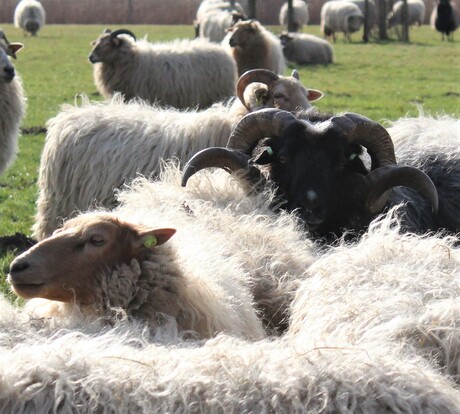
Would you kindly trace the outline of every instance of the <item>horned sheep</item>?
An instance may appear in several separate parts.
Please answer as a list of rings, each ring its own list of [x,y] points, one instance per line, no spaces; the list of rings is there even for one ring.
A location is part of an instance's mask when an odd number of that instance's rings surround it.
[[[49,235],[60,225],[63,219],[71,217],[76,211],[84,211],[96,205],[110,207],[114,204],[114,190],[138,174],[158,176],[161,159],[175,158],[184,163],[196,152],[209,146],[225,145],[234,125],[248,112],[262,107],[275,107],[293,111],[300,107],[311,107],[311,102],[323,96],[320,91],[305,88],[300,82],[296,71],[291,77],[283,77],[265,70],[254,70],[246,73],[239,80],[237,87],[239,100],[232,104],[217,104],[204,111],[184,111],[154,107],[141,102],[123,103],[119,96],[105,103],[90,103],[86,101],[81,107],[67,106],[55,117],[48,121],[46,141],[42,154],[38,182],[39,190],[34,235],[40,240]]]
[[[286,66],[281,44],[279,38],[272,33],[256,20],[246,20],[237,23],[228,29],[229,32],[222,42],[223,45],[236,62],[239,77],[245,72],[252,69],[266,69],[282,75],[286,68]]]
[[[321,22],[321,32],[327,37],[332,36],[335,43],[336,39],[336,32],[343,32],[346,39],[351,41],[351,34],[360,30],[364,20],[364,16],[358,6],[352,2],[344,0],[339,0],[335,1],[328,1],[322,5],[320,18]]]
[[[34,0],[20,0],[15,9],[14,14],[14,21],[15,27],[19,28],[23,30],[25,36],[28,32],[33,36],[37,35],[38,31],[44,27],[46,20],[46,13],[44,8],[40,1]]]
[[[0,28],[0,174],[4,173],[13,161],[18,149],[18,138],[20,133],[19,126],[24,116],[26,108],[26,101],[21,80],[17,74],[13,65],[10,60],[10,57],[16,59],[16,53],[24,46],[19,43],[10,43],[7,39],[5,33]]]
[[[425,3],[421,0],[407,0],[408,18],[408,24],[421,26],[424,22],[426,9]],[[404,3],[402,0],[398,0],[393,6],[391,11],[388,16],[388,27],[391,28],[395,26],[403,24],[403,7]]]
[[[301,31],[304,25],[307,25],[309,21],[309,17],[308,4],[303,0],[293,0],[292,4],[293,10],[293,26],[292,30],[295,32]],[[281,7],[279,15],[279,22],[280,26],[288,26],[288,4],[286,1]]]
[[[208,107],[214,103],[234,95],[237,77],[235,63],[221,46],[201,39],[172,41],[168,43],[150,43],[146,39],[138,40],[132,32],[124,29],[113,31],[106,29],[93,44],[94,48],[88,58],[94,66],[93,72],[96,88],[106,98],[110,98],[117,92],[122,93],[125,99],[141,98],[150,102],[179,108]]]
[[[300,33],[291,33],[283,32],[280,36],[284,55],[287,62],[300,65],[317,64],[328,64],[333,63],[333,49],[330,43],[326,40],[312,34]]]

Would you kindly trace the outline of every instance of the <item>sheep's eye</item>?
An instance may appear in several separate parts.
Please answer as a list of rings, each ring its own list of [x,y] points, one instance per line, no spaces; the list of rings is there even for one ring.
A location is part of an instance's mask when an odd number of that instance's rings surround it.
[[[90,243],[95,246],[101,246],[105,244],[105,240],[100,236],[96,235],[92,235],[90,239]]]
[[[279,156],[278,161],[282,164],[286,163],[287,161],[287,157],[285,156]]]

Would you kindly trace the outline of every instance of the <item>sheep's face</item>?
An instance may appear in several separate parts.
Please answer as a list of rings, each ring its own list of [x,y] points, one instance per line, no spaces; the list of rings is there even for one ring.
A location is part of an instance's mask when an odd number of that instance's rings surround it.
[[[300,109],[310,108],[312,102],[320,99],[323,95],[320,91],[305,88],[295,77],[281,77],[278,81],[274,82],[269,89],[269,98],[266,107],[271,107],[286,110],[291,112]]]
[[[14,67],[9,58],[10,57],[16,58],[16,52],[20,50],[24,46],[19,43],[11,43],[7,42],[5,38],[1,36],[4,32],[0,32],[0,82],[8,83],[12,81],[15,76],[15,71]]]
[[[103,33],[97,40],[92,42],[93,49],[89,56],[89,59],[92,64],[97,63],[111,63],[115,61],[118,57],[120,49],[124,43],[124,39],[117,37],[112,36],[111,33]]]
[[[167,241],[175,233],[174,229],[147,229],[121,221],[111,215],[103,213],[89,213],[70,220],[50,237],[37,244],[14,260],[10,267],[9,280],[15,293],[26,299],[37,297],[66,302],[75,302],[82,305],[97,303],[97,281],[103,275],[111,272],[122,264],[129,264],[132,259],[145,260],[151,249]]]
[[[254,21],[242,21],[235,24],[234,26],[226,30],[233,33],[229,40],[230,47],[234,47],[245,48],[246,45],[250,43],[252,38],[258,34],[260,30],[258,23]]]

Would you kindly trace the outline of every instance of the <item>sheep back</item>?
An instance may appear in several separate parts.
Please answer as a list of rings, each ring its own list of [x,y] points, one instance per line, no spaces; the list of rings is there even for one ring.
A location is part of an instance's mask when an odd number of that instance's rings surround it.
[[[333,63],[333,49],[330,43],[326,40],[314,35],[303,33],[288,33],[287,36],[281,34],[281,39],[283,46],[283,51],[286,61],[301,65],[308,64],[326,64]],[[286,41],[283,41],[284,37],[285,36]]]
[[[421,0],[407,0],[408,14],[408,21],[410,26],[416,24],[420,26],[423,24],[425,16],[426,8],[424,2]],[[391,12],[388,17],[388,23],[389,27],[402,24],[402,15],[403,1],[399,0],[394,4]]]

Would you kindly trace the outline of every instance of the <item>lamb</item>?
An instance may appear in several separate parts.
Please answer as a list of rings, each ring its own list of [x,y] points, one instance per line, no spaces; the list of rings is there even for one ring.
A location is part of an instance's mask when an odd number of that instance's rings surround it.
[[[48,121],[46,141],[42,154],[38,180],[39,192],[34,230],[34,236],[40,240],[50,235],[59,226],[64,218],[70,218],[77,211],[84,211],[97,205],[111,208],[114,204],[114,190],[140,174],[147,176],[158,176],[162,159],[177,158],[184,164],[196,152],[209,146],[225,146],[233,126],[248,112],[261,107],[275,107],[293,111],[300,107],[311,107],[311,102],[323,97],[320,91],[305,88],[299,81],[297,71],[290,77],[282,77],[265,70],[254,70],[242,75],[237,86],[239,100],[232,104],[218,104],[204,111],[168,109],[148,105],[139,101],[123,102],[121,97],[114,97],[111,101],[102,103],[90,103],[86,100],[81,107],[67,106],[55,117]]]
[[[421,26],[424,21],[426,8],[423,0],[407,0],[408,16],[408,24]],[[387,19],[389,28],[399,25],[403,24],[402,18],[403,8],[403,4],[404,4],[402,0],[399,0],[393,5],[392,10],[389,14]]]
[[[24,46],[20,43],[10,43],[7,38],[3,30],[0,29],[0,174],[3,174],[12,163],[18,150],[19,125],[25,115],[26,105],[26,101],[21,81],[16,72],[14,67],[9,58],[10,57],[16,59],[16,53]]]
[[[45,10],[43,6],[39,1],[35,0],[20,0],[15,9],[14,14],[14,26],[23,30],[25,36],[29,33],[33,36],[37,35],[38,31],[44,27],[46,19],[46,15]]]
[[[245,186],[257,190],[261,185],[260,175],[276,186],[279,197],[277,206],[290,211],[295,211],[301,217],[312,237],[334,239],[344,233],[358,235],[380,214],[397,205],[405,205],[400,211],[403,230],[421,234],[441,231],[453,234],[460,232],[459,201],[460,164],[458,120],[441,121],[424,130],[429,138],[433,131],[444,137],[442,142],[431,142],[426,146],[428,139],[416,139],[411,133],[406,140],[398,139],[394,145],[390,134],[395,134],[394,130],[388,131],[381,125],[358,114],[348,113],[334,117],[308,110],[295,114],[273,109],[263,109],[245,116],[234,129],[225,148],[209,148],[198,153],[186,164],[183,175],[183,186],[200,169],[213,166],[239,172],[243,179],[246,173],[250,178],[244,180]],[[371,159],[364,160],[363,146]]]
[[[200,107],[205,108],[216,102],[235,95],[236,65],[221,46],[200,39],[175,41],[167,43],[150,43],[145,39],[137,41],[133,33],[124,29],[117,30],[113,32],[108,29],[93,43],[94,48],[88,58],[94,66],[93,74],[96,87],[105,98],[110,98],[117,92],[122,93],[127,101],[137,97],[154,103],[182,108]]]
[[[231,2],[213,1],[205,0],[200,5],[197,12],[197,16],[194,23],[195,27],[196,37],[201,37],[209,39],[209,41],[219,43],[223,40],[226,34],[226,29],[232,26],[238,21],[247,19],[247,17],[242,6],[238,3],[231,4]]]
[[[445,37],[449,41],[453,41],[453,34],[460,24],[460,15],[457,10],[455,6],[451,4],[450,0],[440,0],[437,5],[437,6],[433,8],[432,14],[430,20],[432,27],[442,34],[442,41]]]
[[[265,69],[270,70],[278,74],[283,74],[286,68],[285,61],[280,41],[277,37],[256,20],[246,20],[237,23],[228,29],[229,33],[224,39],[222,43],[232,57],[236,60],[238,75],[240,76],[245,72],[251,69]]]
[[[295,32],[301,31],[304,25],[307,25],[309,21],[309,17],[308,4],[303,0],[293,0],[292,4],[293,10],[293,26],[292,31]],[[279,15],[279,22],[280,26],[288,26],[288,4],[286,1],[281,7]]]
[[[333,63],[333,49],[330,43],[326,40],[314,35],[303,33],[293,33],[283,32],[280,36],[281,43],[283,47],[283,53],[287,62],[300,65],[317,64],[328,64]]]
[[[343,32],[345,37],[349,41],[351,41],[351,34],[360,30],[364,20],[364,17],[361,11],[357,5],[351,2],[344,0],[339,0],[335,1],[329,1],[323,4],[321,11],[321,30],[327,39],[331,35],[335,43],[336,39],[336,32]]]

